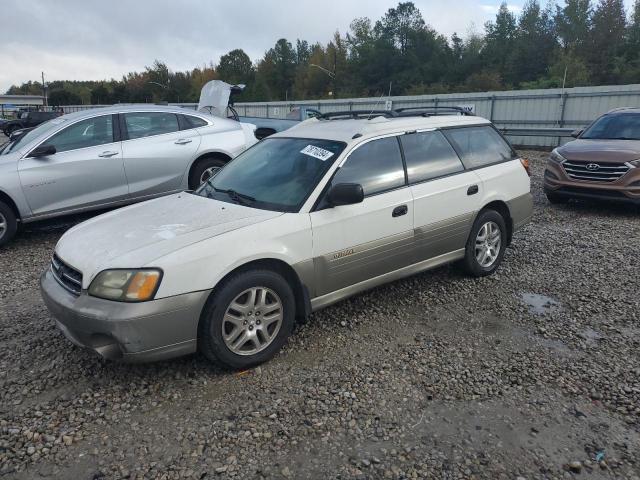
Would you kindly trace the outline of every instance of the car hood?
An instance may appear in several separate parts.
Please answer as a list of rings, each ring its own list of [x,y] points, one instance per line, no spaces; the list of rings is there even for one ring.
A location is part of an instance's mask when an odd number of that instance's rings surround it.
[[[580,139],[570,142],[558,148],[558,153],[568,160],[596,161],[606,163],[622,163],[634,160],[640,158],[640,141],[634,140],[615,140]]]
[[[119,209],[91,219],[72,228],[61,238],[56,247],[56,253],[64,262],[83,272],[83,289],[101,271],[108,268],[136,268],[148,266],[156,259],[197,242],[282,215],[282,213],[256,209],[210,199],[187,193],[180,193]]]

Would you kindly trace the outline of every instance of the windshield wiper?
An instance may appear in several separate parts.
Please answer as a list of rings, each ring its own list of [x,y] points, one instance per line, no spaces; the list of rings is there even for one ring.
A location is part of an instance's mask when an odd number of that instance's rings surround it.
[[[214,186],[210,184],[214,191],[227,194],[230,198],[236,202],[244,205],[248,205],[247,201],[248,202],[255,202],[256,200],[255,198],[246,194],[240,193],[232,189],[219,189]]]

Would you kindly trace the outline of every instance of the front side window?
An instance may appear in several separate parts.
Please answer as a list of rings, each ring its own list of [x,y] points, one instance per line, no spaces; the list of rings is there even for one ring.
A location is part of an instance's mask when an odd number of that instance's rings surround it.
[[[53,145],[58,153],[71,150],[96,146],[114,142],[113,133],[112,115],[104,115],[77,122],[62,130],[46,141],[46,145]]]
[[[404,168],[397,138],[392,137],[367,142],[352,152],[337,172],[332,182],[333,185],[344,183],[356,183],[362,185],[365,196],[374,194],[400,187],[405,184]]]
[[[604,116],[595,121],[580,137],[582,139],[600,139],[623,140],[640,140],[640,114],[615,114]]]
[[[262,209],[286,212],[297,212],[337,158],[345,148],[345,143],[327,140],[291,138],[272,138],[263,140],[241,154],[225,166],[217,175],[206,182],[196,191],[197,195]]]
[[[408,177],[410,183],[416,183],[462,171],[464,168],[459,158],[454,150],[446,139],[443,134],[437,131],[431,132],[420,132],[411,134],[407,134],[400,137],[406,161]]]
[[[129,139],[134,139],[170,133],[179,131],[179,126],[177,117],[174,113],[156,112],[141,112],[139,113],[125,113],[124,117]]]
[[[444,130],[445,134],[454,146],[459,154],[465,167],[469,169],[477,168],[513,159],[513,151],[507,142],[490,126],[477,126]]]
[[[17,150],[28,145],[31,141],[36,141],[38,137],[45,135],[49,132],[58,128],[61,124],[66,122],[66,120],[61,118],[57,118],[41,124],[18,139],[6,145],[1,154],[4,155]]]

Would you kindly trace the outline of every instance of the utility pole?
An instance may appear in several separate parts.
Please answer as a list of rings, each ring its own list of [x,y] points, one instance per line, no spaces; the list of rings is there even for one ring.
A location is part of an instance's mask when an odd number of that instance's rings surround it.
[[[44,106],[47,107],[48,105],[46,88],[45,83],[44,72],[41,72],[42,76],[42,88],[43,94]]]

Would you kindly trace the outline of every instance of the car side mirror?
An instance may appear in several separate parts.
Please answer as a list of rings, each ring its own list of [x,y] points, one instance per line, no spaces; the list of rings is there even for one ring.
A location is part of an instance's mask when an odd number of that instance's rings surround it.
[[[328,193],[328,200],[332,206],[336,206],[356,204],[362,202],[364,198],[364,194],[362,186],[360,184],[350,183],[343,183],[332,186]]]
[[[28,156],[31,157],[42,157],[56,154],[56,150],[55,146],[51,145],[40,145],[31,152]]]
[[[583,128],[577,129],[570,133],[571,137],[576,138],[578,138],[584,131],[584,129]]]

